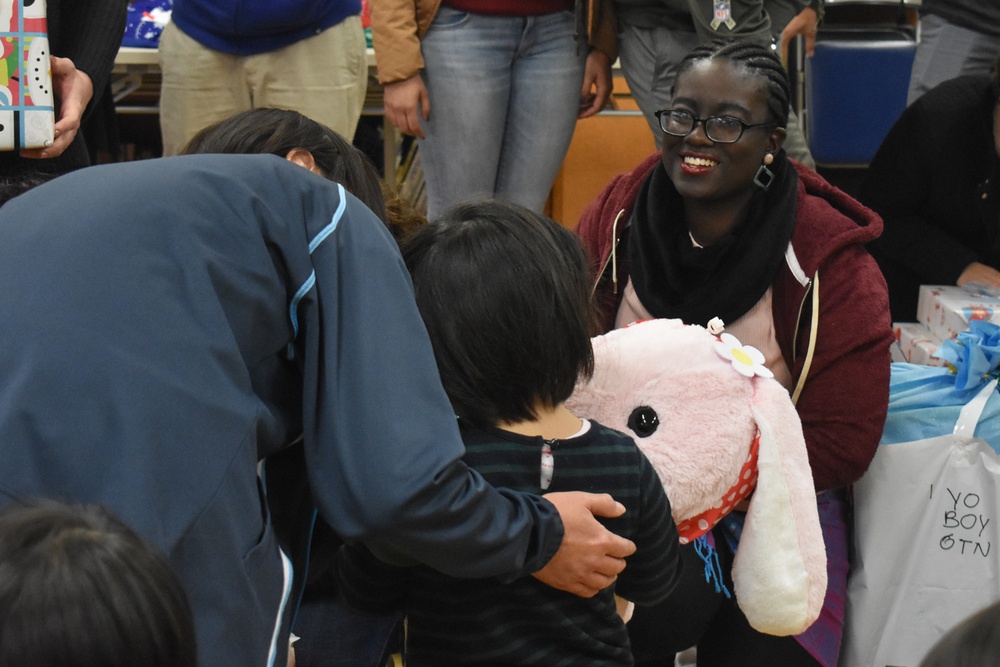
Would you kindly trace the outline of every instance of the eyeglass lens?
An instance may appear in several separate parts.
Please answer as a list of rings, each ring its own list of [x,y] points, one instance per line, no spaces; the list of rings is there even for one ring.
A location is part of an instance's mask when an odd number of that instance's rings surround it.
[[[743,132],[743,126],[738,119],[730,117],[711,117],[702,120],[706,134],[710,140],[720,143],[733,143],[740,139]],[[666,111],[660,115],[661,129],[666,133],[676,136],[686,136],[693,131],[696,121],[695,117],[689,113],[682,111]]]

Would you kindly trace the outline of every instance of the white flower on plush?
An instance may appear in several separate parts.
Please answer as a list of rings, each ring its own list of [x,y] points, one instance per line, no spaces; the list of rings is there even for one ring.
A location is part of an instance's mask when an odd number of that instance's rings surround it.
[[[744,346],[728,333],[718,338],[703,327],[685,325],[679,320],[658,319],[641,322],[594,338],[595,370],[592,380],[579,385],[567,405],[578,415],[631,434],[661,477],[683,542],[698,538],[749,494],[749,506],[732,573],[736,599],[752,627],[762,632],[780,636],[800,634],[818,618],[826,591],[826,557],[810,468],[800,422],[787,390],[774,380],[756,349]],[[721,332],[721,322],[713,322],[713,331]]]
[[[773,374],[764,364],[765,359],[763,354],[753,346],[743,346],[736,337],[727,333],[722,333],[714,345],[716,352],[722,357],[730,361],[734,369],[746,377],[761,376],[759,377],[773,378]]]

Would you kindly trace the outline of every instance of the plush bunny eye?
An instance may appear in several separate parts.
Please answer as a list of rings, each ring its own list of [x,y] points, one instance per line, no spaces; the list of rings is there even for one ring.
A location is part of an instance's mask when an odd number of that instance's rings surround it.
[[[657,430],[659,423],[658,416],[654,409],[648,406],[639,406],[632,411],[627,422],[628,428],[641,438],[645,438],[651,435]]]

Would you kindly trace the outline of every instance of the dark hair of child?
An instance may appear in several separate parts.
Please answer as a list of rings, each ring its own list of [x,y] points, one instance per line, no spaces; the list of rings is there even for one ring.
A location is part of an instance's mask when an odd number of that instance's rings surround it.
[[[1000,601],[990,605],[973,614],[949,630],[931,649],[920,664],[920,667],[978,667],[997,664],[1000,653]]]
[[[11,199],[39,185],[43,184],[56,177],[56,174],[33,171],[23,171],[12,174],[6,175],[0,175],[0,207]]]
[[[97,505],[71,505],[50,501],[8,504],[0,509],[0,667],[196,667],[196,644],[192,614],[184,589],[165,560],[113,514]]]
[[[456,205],[437,220],[414,233],[401,249],[413,279],[417,304],[428,328],[444,387],[460,420],[474,427],[533,420],[538,406],[555,406],[568,399],[579,377],[593,373],[593,355],[590,338],[594,321],[590,300],[589,266],[577,236],[554,222],[520,206],[495,200]]]

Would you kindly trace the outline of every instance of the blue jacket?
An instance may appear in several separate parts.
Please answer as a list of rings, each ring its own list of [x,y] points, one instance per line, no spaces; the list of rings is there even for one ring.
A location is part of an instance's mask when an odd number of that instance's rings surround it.
[[[317,34],[339,23],[349,16],[358,15],[361,10],[361,0],[174,0],[171,19],[183,32],[210,49],[236,55],[251,55],[276,50]]]
[[[408,275],[389,233],[372,213],[338,186],[276,156],[196,155],[93,167],[58,178],[6,203],[0,215],[0,503],[34,495],[105,504],[167,554],[186,587],[195,611],[201,665],[285,665],[292,570],[279,550],[257,472],[258,462],[301,438],[310,486],[323,519],[344,539],[364,541],[377,555],[397,564],[423,563],[456,576],[518,576],[537,570],[549,560],[561,542],[562,526],[553,506],[536,496],[494,490],[460,460],[464,452],[451,406],[439,382],[432,350],[415,304]]]

